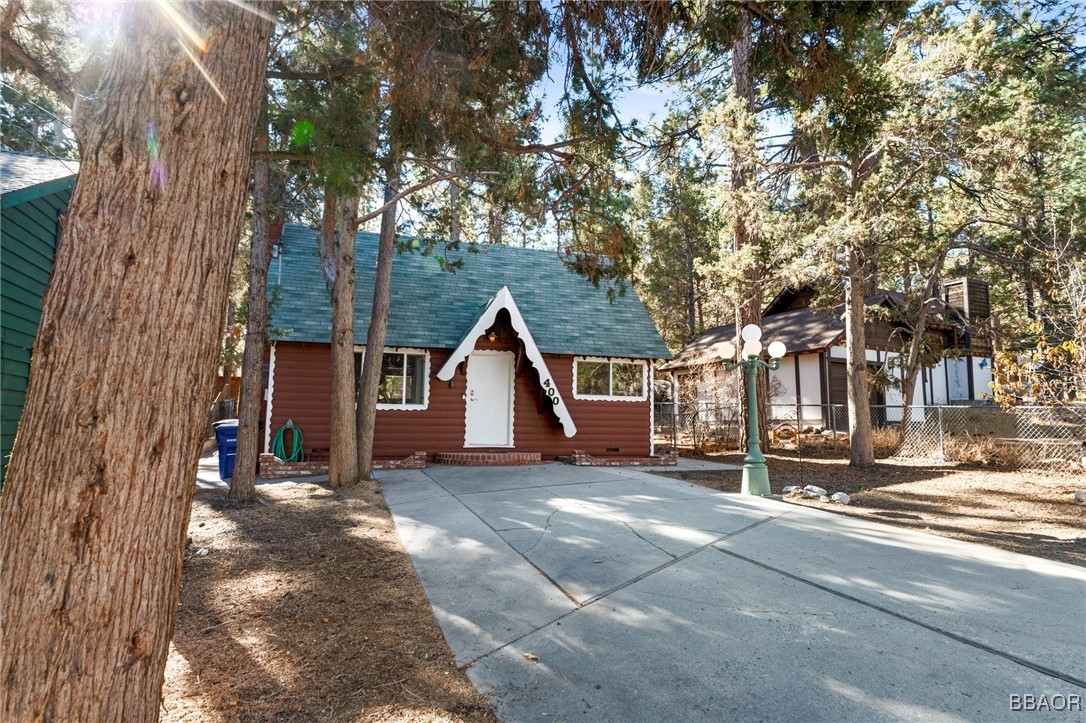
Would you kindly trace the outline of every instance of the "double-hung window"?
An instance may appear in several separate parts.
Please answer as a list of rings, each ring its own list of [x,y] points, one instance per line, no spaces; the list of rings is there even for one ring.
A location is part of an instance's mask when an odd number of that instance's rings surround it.
[[[599,358],[575,358],[574,363],[574,395],[575,399],[596,400],[640,401],[646,400],[647,379],[646,381],[647,367],[645,361],[633,360],[610,360]]]

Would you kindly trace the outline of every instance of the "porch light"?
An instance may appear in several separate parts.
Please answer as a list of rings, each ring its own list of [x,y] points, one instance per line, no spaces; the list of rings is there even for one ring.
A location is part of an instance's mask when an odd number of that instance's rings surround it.
[[[780,360],[787,352],[785,344],[780,341],[771,342],[768,348],[769,362],[760,358],[763,347],[761,341],[762,331],[757,325],[749,324],[742,329],[741,336],[744,341],[741,358],[734,360],[736,351],[732,342],[721,342],[714,347],[727,372],[741,367],[746,375],[749,417],[748,449],[743,465],[741,493],[765,497],[771,495],[767,467],[760,446],[756,381],[758,371],[763,368],[773,370],[780,369]]]

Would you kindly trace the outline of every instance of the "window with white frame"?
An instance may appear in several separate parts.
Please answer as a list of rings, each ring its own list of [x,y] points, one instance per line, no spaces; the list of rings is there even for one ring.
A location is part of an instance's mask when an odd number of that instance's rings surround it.
[[[428,403],[429,353],[423,350],[409,349],[386,349],[382,357],[377,406],[377,410],[425,410]],[[360,371],[362,354],[356,354],[357,371]]]
[[[647,385],[646,379],[647,369],[645,361],[631,360],[612,360],[600,358],[583,357],[574,359],[574,395],[575,399],[597,400],[644,401],[647,397],[646,393]]]

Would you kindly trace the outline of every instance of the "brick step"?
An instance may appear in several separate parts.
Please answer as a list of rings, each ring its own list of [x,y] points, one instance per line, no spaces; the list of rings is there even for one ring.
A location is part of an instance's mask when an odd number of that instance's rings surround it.
[[[435,463],[440,464],[462,466],[509,466],[539,464],[543,461],[539,452],[448,452],[435,454]]]

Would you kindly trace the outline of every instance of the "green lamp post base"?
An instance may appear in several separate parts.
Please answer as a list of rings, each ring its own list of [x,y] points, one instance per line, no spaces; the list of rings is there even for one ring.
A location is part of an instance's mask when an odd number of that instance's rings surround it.
[[[759,359],[762,347],[760,341],[762,331],[757,325],[749,324],[742,329],[741,335],[745,343],[742,352],[733,362],[729,359],[737,353],[731,342],[725,341],[717,345],[718,353],[725,370],[729,372],[741,367],[747,382],[748,436],[747,454],[743,462],[741,493],[745,495],[762,496],[771,496],[768,470],[762,453],[759,432],[756,380],[759,369],[774,370],[780,369],[780,360],[786,353],[785,345],[778,340],[769,345],[770,362]]]
[[[744,461],[742,472],[742,480],[741,493],[745,495],[766,496],[772,496],[767,466],[764,462]]]

